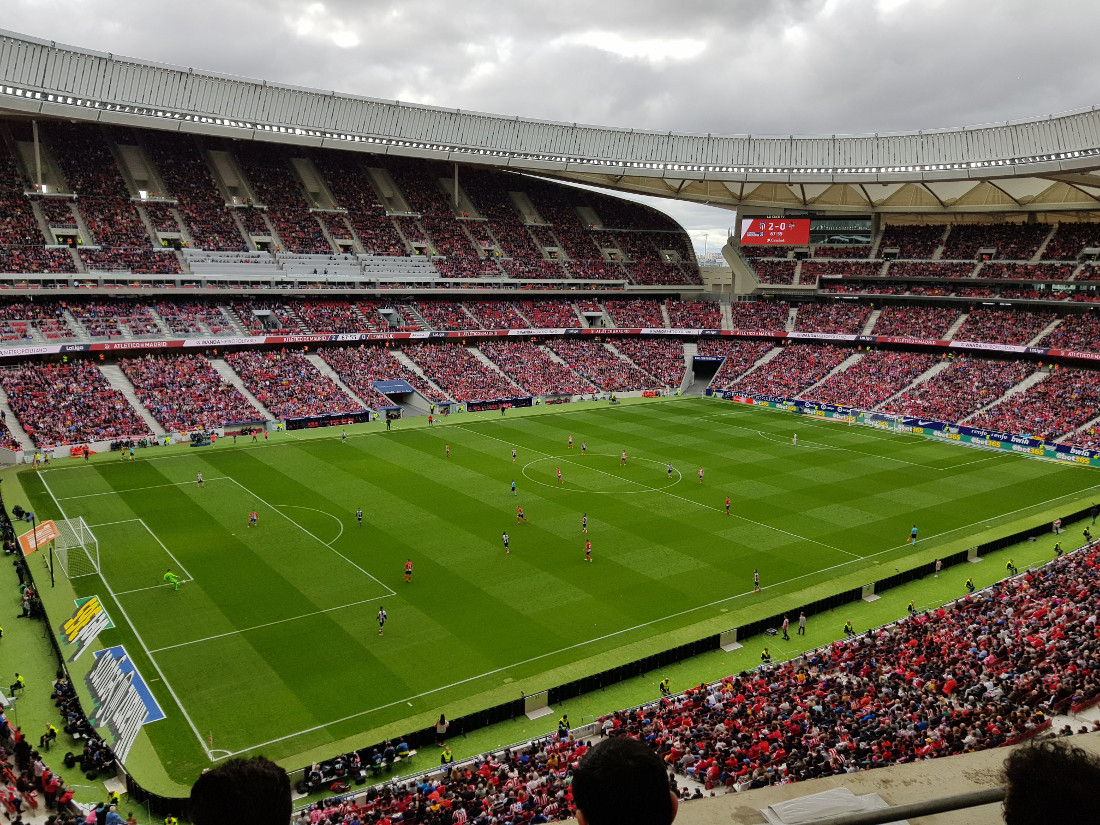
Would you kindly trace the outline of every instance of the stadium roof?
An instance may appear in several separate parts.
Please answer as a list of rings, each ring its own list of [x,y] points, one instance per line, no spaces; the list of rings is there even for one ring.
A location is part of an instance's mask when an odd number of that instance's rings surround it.
[[[753,210],[816,209],[833,212],[963,212],[1075,210],[1100,209],[1100,107],[1024,121],[894,134],[805,136],[710,135],[618,129],[462,111],[275,84],[90,51],[0,30],[0,115],[62,118],[298,145],[346,149],[488,165],[620,190]]]

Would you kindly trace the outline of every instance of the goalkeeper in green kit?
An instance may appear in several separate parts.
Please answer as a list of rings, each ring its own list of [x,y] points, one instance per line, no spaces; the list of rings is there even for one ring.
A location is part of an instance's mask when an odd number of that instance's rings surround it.
[[[174,573],[169,569],[164,575],[163,579],[166,583],[173,584],[175,592],[179,590],[181,582],[179,576]]]

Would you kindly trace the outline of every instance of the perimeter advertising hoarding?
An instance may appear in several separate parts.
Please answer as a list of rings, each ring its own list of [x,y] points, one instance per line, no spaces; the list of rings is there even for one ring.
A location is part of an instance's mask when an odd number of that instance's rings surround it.
[[[741,223],[740,240],[741,245],[809,245],[811,220],[807,219],[744,218]]]

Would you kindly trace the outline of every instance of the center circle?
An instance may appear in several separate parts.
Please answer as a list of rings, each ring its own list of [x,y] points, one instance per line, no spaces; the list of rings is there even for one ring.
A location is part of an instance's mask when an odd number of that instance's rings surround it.
[[[522,467],[521,473],[524,478],[542,486],[596,494],[631,494],[660,492],[677,484],[683,479],[680,471],[674,468],[675,479],[661,486],[651,486],[642,481],[626,478],[609,471],[584,466],[576,456],[548,456],[530,461]],[[568,471],[563,472],[563,484],[544,481],[529,474],[528,469],[547,462],[557,462],[557,466],[562,466],[562,461],[570,467],[586,470],[611,477],[630,485],[638,487],[640,489],[593,489],[570,484]],[[628,464],[638,462],[657,465],[663,468],[667,466],[667,462],[644,458],[628,458]],[[619,454],[597,454],[589,453],[587,457],[599,459],[607,458],[620,459]]]

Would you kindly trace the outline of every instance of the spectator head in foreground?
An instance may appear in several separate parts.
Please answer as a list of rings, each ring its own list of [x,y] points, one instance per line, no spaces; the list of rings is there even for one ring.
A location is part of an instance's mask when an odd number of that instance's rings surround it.
[[[664,763],[658,755],[641,741],[624,736],[604,740],[587,752],[575,770],[572,788],[579,825],[614,825],[621,822],[633,825],[671,825],[678,811],[678,799],[670,790]]]
[[[1100,758],[1080,748],[1049,740],[1015,749],[1005,760],[1003,773],[1008,787],[1003,807],[1004,821],[1009,825],[1042,825],[1073,822],[1082,825],[1100,823],[1100,806],[1097,802],[1100,791]]]
[[[275,763],[261,756],[247,759],[234,759],[202,774],[192,787],[190,798],[190,818],[194,825],[287,825],[291,817],[292,806],[290,781],[287,772]]]

